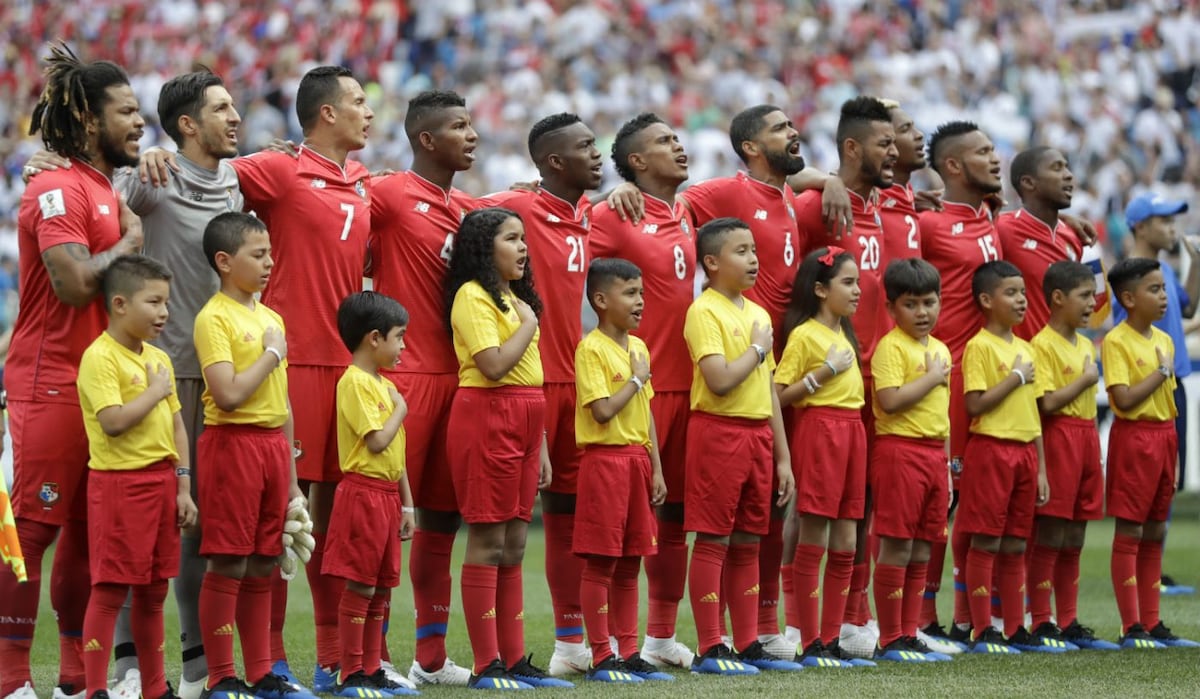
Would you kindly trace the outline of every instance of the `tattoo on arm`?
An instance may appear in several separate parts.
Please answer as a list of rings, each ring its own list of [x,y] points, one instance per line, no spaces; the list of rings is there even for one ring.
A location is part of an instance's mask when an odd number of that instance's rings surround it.
[[[121,253],[117,248],[93,255],[85,245],[77,243],[68,243],[55,246],[43,252],[41,257],[53,290],[60,296],[65,292],[81,293],[89,297],[95,294],[99,287],[100,280],[105,270]],[[65,267],[61,265],[61,255],[57,261],[51,251],[60,247],[72,262]],[[82,289],[69,289],[70,281],[77,279],[84,285]]]

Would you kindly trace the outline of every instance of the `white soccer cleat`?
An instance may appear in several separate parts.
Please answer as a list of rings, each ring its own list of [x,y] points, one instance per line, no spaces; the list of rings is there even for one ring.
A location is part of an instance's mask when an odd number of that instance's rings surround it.
[[[142,687],[140,671],[134,668],[127,670],[125,676],[110,683],[110,687],[109,691],[110,699],[141,699],[141,691]]]
[[[208,677],[206,676],[196,681],[188,681],[181,675],[177,694],[180,699],[200,699],[201,694],[205,690]]]
[[[615,636],[609,635],[609,643],[610,649],[613,655],[620,658],[619,645],[619,641]]]
[[[579,673],[586,673],[590,667],[592,658],[590,649],[586,643],[570,643],[555,640],[555,651],[550,660],[547,670],[548,674],[553,677]]]
[[[441,669],[432,672],[424,670],[415,659],[412,664],[409,671],[408,678],[414,686],[429,685],[467,686],[471,676],[470,670],[459,666],[447,657]]]
[[[685,645],[678,642],[674,636],[664,639],[647,636],[644,641],[639,656],[660,669],[670,667],[687,669],[691,667],[695,654]]]
[[[22,686],[5,696],[4,699],[38,699],[36,692],[35,692],[31,683],[27,681]]]
[[[798,628],[790,626],[785,626],[784,638],[790,643],[795,646],[799,645],[801,641],[801,635]]]
[[[416,690],[416,685],[408,678],[399,673],[391,662],[385,661],[381,661],[380,666],[388,680],[408,689]],[[184,699],[181,695],[180,699]]]
[[[778,659],[791,660],[797,652],[797,643],[791,643],[782,634],[773,634],[769,635],[760,635],[758,639],[767,654]]]
[[[840,630],[839,645],[842,650],[852,657],[868,659],[873,657],[879,636],[878,631],[874,631],[868,626],[859,626],[843,623]]]
[[[952,655],[959,654],[963,652],[962,648],[956,644],[941,640],[927,634],[920,630],[916,634],[918,639],[926,644],[932,651],[948,655]]]
[[[62,688],[55,686],[52,695],[53,699],[85,699],[87,695],[86,689],[85,689],[73,694],[68,694],[62,690]]]

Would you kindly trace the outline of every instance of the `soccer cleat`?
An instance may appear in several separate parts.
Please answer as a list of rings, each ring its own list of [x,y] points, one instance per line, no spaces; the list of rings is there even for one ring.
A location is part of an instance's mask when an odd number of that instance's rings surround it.
[[[1058,654],[1064,653],[1068,650],[1064,641],[1034,636],[1024,626],[1020,626],[1014,634],[1008,638],[1008,645],[1022,652],[1034,652]]]
[[[333,692],[337,681],[338,668],[335,666],[327,669],[317,664],[314,668],[312,687],[312,692],[318,694],[325,694]]]
[[[685,669],[690,667],[696,655],[687,646],[677,641],[674,636],[664,639],[647,636],[644,641],[639,655],[646,661],[659,668],[670,667]]]
[[[819,637],[794,656],[794,662],[806,667],[831,668],[848,668],[853,666],[839,659],[828,649],[824,646]]]
[[[332,694],[337,697],[342,697],[346,699],[384,699],[390,695],[380,688],[362,671],[357,671],[336,683]]]
[[[193,682],[187,680],[181,675],[179,682],[179,687],[178,696],[182,699],[199,699],[201,694],[205,688],[207,681],[207,676]]]
[[[23,685],[7,695],[2,699],[39,699],[30,681],[26,681]],[[106,692],[104,696],[108,696]]]
[[[1141,624],[1133,624],[1119,640],[1121,649],[1161,649],[1166,647],[1147,632]]]
[[[772,634],[770,635],[761,635],[758,639],[766,653],[777,658],[790,658],[794,656],[797,644],[788,640],[784,635],[778,634]]]
[[[74,690],[74,685],[59,685],[54,688],[52,695],[53,699],[86,699],[87,696],[86,689],[76,692]],[[104,699],[106,699],[110,696],[108,692],[104,692]],[[102,690],[95,693],[95,695],[100,695]]]
[[[1160,594],[1167,596],[1182,596],[1195,594],[1196,590],[1195,586],[1183,585],[1179,584],[1169,575],[1163,574],[1160,578],[1159,589],[1160,587]]]
[[[1044,622],[1032,631],[1032,635],[1036,638],[1042,640],[1043,644],[1054,647],[1061,647],[1068,651],[1073,651],[1080,650],[1078,646],[1068,640],[1064,637],[1061,629],[1051,621]]]
[[[761,641],[755,641],[737,655],[738,659],[761,670],[765,670],[789,672],[798,672],[803,670],[804,666],[791,660],[785,660],[767,652]]]
[[[841,648],[840,639],[834,641],[830,645],[826,646],[827,650],[837,658],[853,667],[877,667],[877,663],[867,659],[851,655],[846,650]]]
[[[592,658],[590,648],[587,644],[556,641],[554,651],[547,669],[551,676],[559,676],[580,673],[586,673],[590,667]]]
[[[926,645],[933,652],[951,656],[962,653],[965,649],[965,646],[951,641],[947,638],[928,635],[923,630],[917,630],[915,639]]]
[[[168,682],[167,685],[167,690],[161,695],[156,699],[180,699]]]
[[[963,624],[953,623],[950,629],[947,637],[950,642],[962,644],[965,650],[971,644],[972,638],[973,626],[969,623]]]
[[[425,670],[415,659],[409,669],[408,678],[415,686],[430,685],[463,686],[469,686],[472,675],[468,669],[457,665],[451,660],[447,658],[440,669],[432,671]]]
[[[116,679],[110,683],[109,694],[112,699],[141,699],[141,692],[142,688],[140,671],[136,668],[130,668],[125,674],[123,678]]]
[[[403,675],[399,673],[392,663],[388,661],[381,661],[380,668],[384,673],[386,678],[390,681],[405,688],[415,690],[416,686],[413,682]]]
[[[530,690],[534,687],[509,675],[502,662],[497,658],[490,663],[480,674],[471,674],[467,686],[472,689],[485,690],[515,691],[520,690]]]
[[[618,684],[633,684],[645,682],[642,678],[623,668],[621,663],[616,656],[608,656],[597,665],[591,667],[585,675],[585,680]]]
[[[235,677],[226,677],[218,682],[210,688],[206,688],[201,694],[201,699],[253,699],[253,695],[244,683]]]
[[[1062,630],[1063,638],[1082,649],[1089,650],[1119,650],[1121,646],[1108,640],[1097,638],[1094,634],[1094,630],[1080,624],[1077,620],[1073,620],[1071,624]]]
[[[281,677],[287,682],[305,691],[308,691],[291,670],[287,660],[283,659],[274,661],[270,672]]]
[[[302,686],[288,682],[283,676],[269,672],[254,684],[247,687],[249,693],[260,699],[316,699],[315,695]]]
[[[919,663],[931,662],[924,654],[910,647],[904,638],[900,638],[882,647],[877,647],[874,655],[875,659],[890,662]]]
[[[93,694],[89,699],[109,699],[109,695],[107,690],[99,690]],[[86,694],[85,693],[78,693],[81,695]]]
[[[924,654],[927,661],[938,662],[947,662],[953,659],[952,654],[941,653],[935,650],[918,637],[908,636],[903,638],[904,643],[912,650]]]
[[[1167,647],[1195,648],[1200,647],[1200,644],[1195,641],[1179,637],[1172,633],[1170,629],[1160,620],[1148,633],[1153,639]]]
[[[508,669],[508,673],[515,679],[533,687],[574,688],[574,684],[568,681],[552,677],[543,670],[533,665],[531,661],[532,654],[521,658],[518,662]],[[590,663],[590,650],[588,654]]]
[[[731,650],[723,644],[717,644],[701,655],[696,655],[691,665],[691,672],[699,674],[713,674],[731,676],[754,675],[760,674],[759,669],[743,662],[734,656]]]
[[[674,681],[674,677],[667,673],[659,671],[654,665],[641,658],[638,653],[634,653],[631,657],[620,662],[621,667],[625,670],[644,680],[653,681]]]
[[[981,654],[1021,654],[1020,650],[1009,645],[1008,641],[999,630],[992,626],[989,626],[976,635],[967,652]]]
[[[389,678],[385,671],[382,667],[374,673],[368,676],[371,682],[387,696],[416,696],[421,695],[419,691],[412,687],[396,682]]]
[[[866,625],[860,626],[843,623],[840,629],[838,644],[843,653],[852,658],[858,658],[867,659],[873,657],[879,638],[878,630]]]

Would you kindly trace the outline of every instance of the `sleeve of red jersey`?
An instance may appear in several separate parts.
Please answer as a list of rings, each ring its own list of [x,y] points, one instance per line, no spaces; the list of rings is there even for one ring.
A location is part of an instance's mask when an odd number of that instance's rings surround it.
[[[64,178],[48,178],[44,177],[32,179],[26,196],[35,197],[39,207],[35,227],[40,253],[61,244],[76,244],[89,245],[88,227],[91,217],[92,204],[81,186]]]
[[[696,225],[700,226],[716,218],[733,215],[735,208],[730,206],[729,199],[734,180],[726,178],[720,178],[703,182],[690,186],[680,196],[685,200],[691,211]]]
[[[920,213],[918,217],[919,238],[921,255],[924,259],[929,260],[929,247],[932,243],[933,237],[936,231],[936,212],[928,211]]]
[[[800,252],[800,260],[818,248],[839,243],[839,240],[829,235],[823,221],[821,200],[822,192],[817,190],[809,190],[796,197],[795,206],[796,222],[802,244]]]
[[[478,208],[497,207],[507,208],[517,210],[519,205],[530,193],[525,191],[515,190],[511,191],[503,191],[490,194],[480,198],[477,200]]]
[[[248,209],[252,210],[258,206],[266,204],[281,196],[287,184],[289,174],[294,174],[296,169],[295,159],[291,156],[281,153],[263,151],[252,155],[233,159],[229,162],[238,174],[239,185]]]
[[[625,237],[624,233],[627,229],[628,223],[621,220],[606,204],[602,203],[594,209],[594,215],[588,238],[588,247],[590,256],[594,259],[604,257],[619,257]]]

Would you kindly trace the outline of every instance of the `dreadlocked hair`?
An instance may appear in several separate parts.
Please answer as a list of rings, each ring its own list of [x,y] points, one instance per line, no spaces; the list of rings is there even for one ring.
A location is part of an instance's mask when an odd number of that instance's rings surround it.
[[[109,61],[82,62],[64,42],[52,46],[45,70],[46,84],[32,115],[29,135],[36,135],[40,130],[45,148],[65,157],[78,157],[84,155],[87,147],[86,113],[99,118],[108,99],[106,91],[110,86],[130,84],[123,68]]]
[[[510,218],[521,219],[515,211],[499,207],[490,207],[470,212],[464,217],[456,234],[445,280],[445,326],[453,338],[451,313],[455,296],[461,287],[471,281],[476,281],[485,289],[501,311],[507,312],[510,308],[500,292],[500,279],[494,263],[494,241],[501,225]],[[543,304],[534,287],[532,266],[527,262],[522,279],[509,281],[509,288],[516,297],[527,303],[539,318],[542,314]]]

